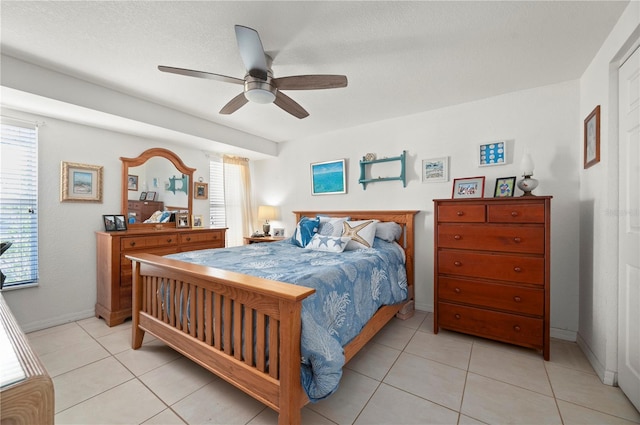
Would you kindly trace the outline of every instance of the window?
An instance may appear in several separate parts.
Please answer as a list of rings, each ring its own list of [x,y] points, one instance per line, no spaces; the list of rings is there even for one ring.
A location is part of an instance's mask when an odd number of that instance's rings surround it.
[[[38,173],[37,127],[31,125],[10,123],[3,120],[1,127],[0,160],[0,243],[10,242],[11,246],[0,255],[0,270],[5,277],[3,287],[8,288],[36,284],[38,279]]]
[[[226,227],[225,201],[224,186],[224,167],[221,158],[216,158],[212,157],[210,161],[209,195],[210,213],[210,223],[211,227]]]

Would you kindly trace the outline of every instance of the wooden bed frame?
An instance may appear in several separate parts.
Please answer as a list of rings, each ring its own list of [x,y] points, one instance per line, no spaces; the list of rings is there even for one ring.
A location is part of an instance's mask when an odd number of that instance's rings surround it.
[[[278,424],[299,424],[301,420],[301,408],[309,401],[301,385],[300,366],[301,311],[303,299],[314,293],[314,289],[160,257],[152,254],[141,253],[129,256],[133,263],[132,349],[139,349],[146,331],[174,349],[279,413]],[[414,218],[416,211],[294,211],[297,223],[302,216],[314,217],[318,214],[333,216],[349,216],[352,220],[371,219],[397,222],[405,228],[399,244],[405,248],[409,298],[405,303],[381,307],[359,334],[344,349],[346,361],[350,360],[363,346],[401,310],[404,318],[410,317],[405,306],[413,307],[414,261]],[[161,282],[167,283],[169,293],[159,297],[158,292]],[[244,350],[244,340],[255,341],[254,349]],[[203,313],[214,310],[214,317]],[[169,306],[162,306],[167,299]]]

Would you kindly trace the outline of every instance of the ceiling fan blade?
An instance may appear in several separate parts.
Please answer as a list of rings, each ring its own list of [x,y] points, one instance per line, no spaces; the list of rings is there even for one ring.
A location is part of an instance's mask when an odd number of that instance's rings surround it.
[[[237,84],[244,84],[244,80],[236,78],[223,75],[206,72],[174,67],[164,66],[161,65],[157,67],[160,71],[170,73],[194,77],[198,78],[202,78],[215,80]]]
[[[306,118],[309,114],[305,109],[292,99],[283,93],[279,91],[276,94],[276,98],[273,102],[280,108],[294,116],[300,119]]]
[[[257,31],[251,28],[239,25],[235,25],[236,36],[240,54],[243,62],[248,73],[252,76],[267,81],[268,66],[264,49]]]
[[[298,76],[294,76],[275,78],[272,80],[272,84],[280,90],[304,90],[327,89],[346,87],[348,82],[346,76],[342,75],[302,75]]]
[[[232,113],[236,111],[243,106],[248,102],[243,92],[233,98],[221,109],[219,113],[227,115]]]

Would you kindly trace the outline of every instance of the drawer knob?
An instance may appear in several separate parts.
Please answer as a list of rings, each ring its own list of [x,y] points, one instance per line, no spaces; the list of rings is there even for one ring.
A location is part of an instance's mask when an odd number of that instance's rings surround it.
[[[460,235],[454,235],[454,239],[457,240],[461,240],[462,238],[462,236]]]
[[[137,242],[133,241],[131,243],[130,241],[130,246],[133,247],[137,244],[135,243]]]
[[[512,217],[517,217],[519,215],[517,211],[512,211],[511,214]]]
[[[169,243],[173,242],[172,241],[172,238],[168,238],[167,241]]]
[[[461,318],[460,314],[455,314],[455,316],[453,316],[457,319],[460,319]]]
[[[462,263],[460,261],[456,261],[455,260],[454,265],[458,267],[462,266]]]
[[[517,296],[514,296],[513,299],[514,301],[519,303],[520,301],[521,303],[521,297]]]
[[[521,238],[519,237],[514,237],[514,239],[513,239],[515,243],[519,243],[521,242]]]
[[[457,216],[463,216],[464,214],[464,212],[462,211],[457,211]]]
[[[516,272],[518,272],[518,273],[522,271],[522,270],[521,268],[516,266],[513,270]]]
[[[519,332],[520,332],[521,329],[520,326],[516,325],[513,326],[514,331]]]
[[[454,290],[454,292],[459,293],[461,292],[460,288],[457,288],[457,286]]]
[[[190,239],[192,238],[188,237],[186,239],[188,242],[192,240]]]

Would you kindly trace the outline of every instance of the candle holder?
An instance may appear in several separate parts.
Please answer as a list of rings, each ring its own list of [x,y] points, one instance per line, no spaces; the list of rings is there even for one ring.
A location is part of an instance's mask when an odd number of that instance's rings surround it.
[[[539,183],[536,179],[532,178],[532,174],[530,175],[525,174],[522,179],[517,182],[518,188],[524,192],[522,196],[536,196],[531,192],[537,187]]]

